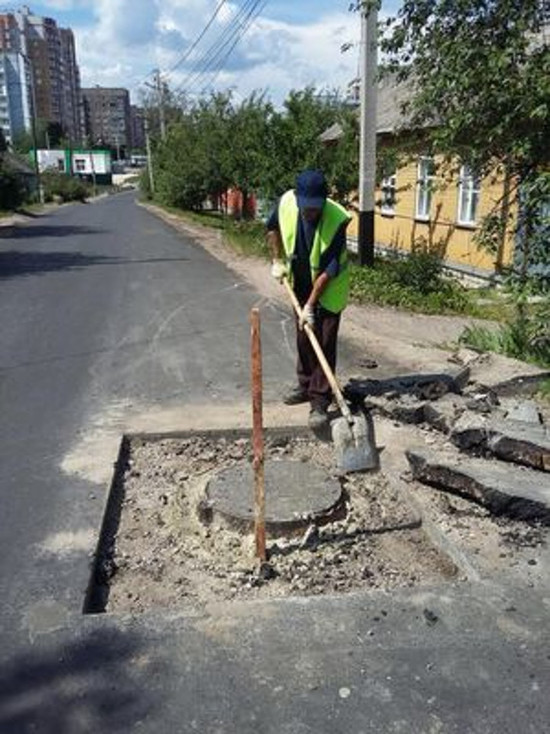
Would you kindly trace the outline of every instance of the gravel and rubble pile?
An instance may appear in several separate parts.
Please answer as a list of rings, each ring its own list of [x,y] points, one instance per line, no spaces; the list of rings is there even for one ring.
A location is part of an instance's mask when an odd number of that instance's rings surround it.
[[[178,609],[197,607],[217,600],[339,593],[362,589],[399,587],[436,583],[456,575],[456,568],[425,536],[418,518],[393,490],[384,474],[358,474],[341,478],[346,496],[346,518],[319,528],[312,526],[291,537],[268,538],[269,563],[260,569],[254,557],[253,535],[235,530],[216,520],[207,523],[201,513],[206,485],[214,474],[234,465],[251,460],[249,439],[244,438],[199,437],[153,441],[132,440],[128,465],[125,473],[120,521],[112,553],[102,563],[109,584],[108,611],[137,613],[155,607]],[[266,460],[288,459],[313,463],[332,472],[332,450],[310,438],[268,438],[266,442]]]

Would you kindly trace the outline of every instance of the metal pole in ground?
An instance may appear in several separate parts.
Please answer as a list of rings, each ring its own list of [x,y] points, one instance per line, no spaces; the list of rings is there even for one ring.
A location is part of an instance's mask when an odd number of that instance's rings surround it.
[[[370,266],[374,265],[374,251],[375,233],[374,229],[376,170],[376,133],[377,111],[377,46],[378,12],[375,2],[361,9],[362,34],[361,96],[360,139],[360,188],[358,248],[360,264]]]
[[[263,422],[262,385],[261,335],[260,326],[260,314],[258,308],[252,308],[251,313],[251,370],[253,425],[253,450],[255,529],[255,541],[256,555],[262,563],[266,561],[265,501],[265,477],[264,470],[265,466],[264,453]]]

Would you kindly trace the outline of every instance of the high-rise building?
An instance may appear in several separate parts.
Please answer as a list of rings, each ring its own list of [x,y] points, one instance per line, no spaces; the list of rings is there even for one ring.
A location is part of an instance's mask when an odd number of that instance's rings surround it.
[[[32,109],[31,104],[32,96],[29,71],[25,57],[19,52],[0,52],[0,127],[7,142],[11,143],[18,134],[31,129],[31,122]]]
[[[82,94],[84,105],[84,114],[86,133],[89,139],[89,143],[93,145],[100,144],[117,150],[119,159],[122,155],[122,149],[127,150],[132,146],[131,125],[130,98],[128,90],[121,88],[108,88],[97,86],[95,88],[82,88]]]
[[[36,117],[46,121],[59,123],[68,137],[74,142],[80,142],[82,138],[82,114],[79,71],[76,60],[74,37],[70,29],[59,28],[55,20],[51,18],[34,15],[28,6],[23,6],[19,11],[0,15],[0,51],[21,54],[28,66],[31,81],[34,86],[34,99],[36,103]]]
[[[145,129],[145,113],[144,109],[131,104],[130,116],[131,122],[131,148],[144,150],[146,146]]]

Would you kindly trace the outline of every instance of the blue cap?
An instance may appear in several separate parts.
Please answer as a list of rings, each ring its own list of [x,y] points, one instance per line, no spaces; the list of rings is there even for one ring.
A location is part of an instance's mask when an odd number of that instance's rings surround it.
[[[328,195],[328,186],[324,174],[318,170],[306,170],[298,175],[296,183],[296,194],[298,207],[301,209],[306,208],[311,208],[322,209]]]

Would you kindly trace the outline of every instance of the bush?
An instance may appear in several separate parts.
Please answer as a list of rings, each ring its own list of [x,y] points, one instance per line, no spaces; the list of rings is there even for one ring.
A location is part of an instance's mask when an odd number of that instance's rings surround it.
[[[375,303],[428,313],[466,313],[470,308],[470,302],[466,290],[458,283],[444,276],[442,261],[437,255],[425,252],[413,252],[408,258],[391,257],[387,259],[377,258],[373,269],[351,265],[351,298],[360,303]]]
[[[25,196],[25,191],[18,176],[11,170],[1,167],[0,170],[0,209],[5,210],[12,210],[16,209],[24,202]]]
[[[57,198],[63,202],[76,201],[84,202],[91,195],[91,189],[87,184],[78,178],[54,171],[47,171],[42,174],[42,184],[44,188],[45,201],[52,201]]]

